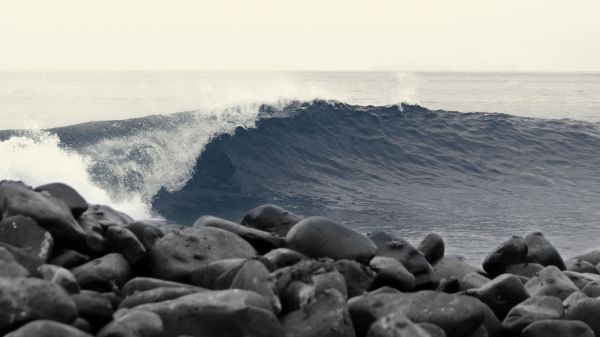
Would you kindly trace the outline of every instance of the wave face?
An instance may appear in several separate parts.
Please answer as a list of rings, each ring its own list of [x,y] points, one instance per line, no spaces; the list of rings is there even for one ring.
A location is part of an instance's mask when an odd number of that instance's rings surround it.
[[[188,224],[204,213],[237,220],[249,209],[263,203],[275,203],[300,214],[329,216],[361,230],[386,229],[416,242],[429,231],[439,231],[448,241],[449,250],[479,257],[487,252],[502,238],[532,230],[543,230],[563,251],[573,252],[600,231],[600,124],[567,120],[550,120],[523,118],[500,114],[464,113],[429,110],[419,106],[356,106],[327,100],[232,108],[216,112],[188,112],[165,116],[154,116],[115,122],[95,122],[48,130],[44,136],[35,140],[31,135],[5,131],[0,134],[0,156],[26,152],[37,144],[46,154],[53,151],[81,164],[66,177],[80,176],[90,181],[90,189],[97,188],[139,215],[155,212],[174,222]],[[13,172],[0,172],[7,177],[25,175]],[[30,143],[15,147],[16,140]],[[39,167],[32,167],[31,172],[44,171]],[[139,203],[152,208],[145,212]]]

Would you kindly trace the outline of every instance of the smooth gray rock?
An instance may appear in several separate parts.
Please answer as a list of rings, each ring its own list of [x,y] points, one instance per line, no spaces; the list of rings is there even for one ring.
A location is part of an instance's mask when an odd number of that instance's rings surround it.
[[[269,278],[269,272],[262,262],[253,259],[249,259],[242,263],[235,276],[230,286],[230,289],[239,289],[253,291],[268,299],[272,306],[275,313],[281,312],[281,303],[278,296],[274,291],[274,286]]]
[[[441,259],[433,266],[433,270],[437,278],[442,279],[452,277],[461,280],[469,273],[483,273],[480,269],[468,263],[466,259],[462,256],[453,254],[447,254]]]
[[[175,288],[189,288],[194,289],[198,291],[204,291],[205,289],[188,284],[170,281],[155,278],[143,277],[137,277],[132,279],[127,282],[122,286],[121,291],[124,296],[128,296],[132,295],[136,293],[158,288],[170,287]]]
[[[161,337],[164,332],[164,328],[161,317],[155,313],[144,311],[132,311],[126,313],[121,316],[117,317],[98,332],[97,337]]]
[[[134,221],[131,217],[124,213],[114,209],[111,206],[94,204],[95,205],[89,205],[89,207],[82,215],[82,217],[87,217],[87,218],[96,222],[104,228],[112,226],[125,226]]]
[[[228,272],[237,273],[237,271],[246,260],[243,258],[228,258],[214,261],[195,270],[190,275],[190,283],[202,287],[209,289],[228,289],[231,284],[219,279]],[[231,282],[233,279],[234,275],[231,275]]]
[[[535,296],[526,300],[512,308],[507,315],[502,324],[505,330],[517,335],[520,335],[523,329],[535,321],[551,319],[562,319],[565,313],[560,299],[552,296]]]
[[[70,294],[75,294],[80,292],[80,288],[79,284],[73,274],[67,269],[59,266],[47,264],[42,264],[44,265],[39,266],[37,270],[40,276],[44,279],[51,282],[61,286],[64,289]]]
[[[242,225],[264,231],[272,233],[281,237],[285,237],[291,228],[302,219],[301,217],[276,205],[266,204],[252,209],[246,213],[242,220]]]
[[[110,300],[98,292],[87,290],[82,290],[80,293],[71,295],[71,296],[77,307],[79,316],[85,319],[90,325],[94,332],[112,320],[113,308]]]
[[[300,221],[290,229],[286,237],[286,242],[288,247],[312,258],[327,257],[337,260],[342,259],[347,259],[356,260],[362,263],[367,264],[374,255],[377,249],[376,244],[366,236],[330,219],[323,217],[310,217]]]
[[[554,320],[540,320],[532,323],[523,330],[522,337],[547,337],[551,336],[570,337],[595,337],[595,335],[591,328],[584,323],[580,321]]]
[[[170,300],[198,292],[206,291],[191,287],[160,287],[135,293],[125,297],[119,304],[119,309],[124,309],[133,308],[139,305]]]
[[[580,259],[570,259],[565,261],[565,266],[567,271],[572,271],[580,273],[590,273],[599,274],[598,270],[595,267],[595,266],[588,262],[584,260]]]
[[[29,271],[17,261],[10,251],[3,247],[0,247],[0,277],[26,277],[30,275]]]
[[[3,337],[75,337],[92,337],[92,335],[69,325],[49,320],[37,320],[32,322],[28,323],[6,335]]]
[[[589,263],[595,266],[599,264],[600,262],[600,249],[595,249],[573,257],[575,259],[580,259]]]
[[[74,268],[71,271],[83,289],[102,291],[111,291],[116,287],[120,287],[133,277],[133,273],[129,264],[125,258],[121,254],[115,253],[111,253]]]
[[[516,305],[529,298],[529,294],[521,282],[516,276],[509,274],[504,274],[497,277],[484,285],[483,286],[468,293],[478,298],[492,310],[498,319],[502,320],[511,309]]]
[[[149,220],[143,221],[137,221],[127,224],[125,227],[133,233],[144,246],[144,248],[148,251],[152,248],[156,241],[157,241],[165,235],[159,227],[160,224],[157,222]]]
[[[374,322],[367,333],[367,337],[431,337],[431,334],[426,330],[411,321],[401,313],[393,312],[381,318]],[[445,333],[438,327],[442,332],[445,337]]]
[[[530,263],[520,263],[508,265],[505,269],[505,273],[528,278],[535,276],[535,274],[542,270],[545,267],[537,263]]]
[[[106,251],[119,253],[133,266],[137,265],[145,259],[147,255],[147,252],[145,247],[131,231],[124,227],[118,226],[112,226],[106,229]]]
[[[286,248],[279,248],[272,250],[262,256],[272,263],[275,267],[277,269],[285,267],[290,266],[308,258],[304,255],[300,253],[290,249]]]
[[[440,234],[434,233],[430,233],[422,240],[417,249],[423,253],[426,259],[430,264],[434,264],[441,259],[444,255],[445,249],[445,245],[443,239]]]
[[[588,273],[581,273],[570,271],[566,271],[562,272],[581,290],[588,284],[594,282],[600,282],[600,275],[596,274]]]
[[[506,272],[506,267],[513,264],[528,262],[527,258],[528,254],[528,248],[527,243],[524,238],[518,236],[514,236],[501,244],[487,255],[483,262],[483,269],[493,277],[502,274]]]
[[[229,258],[250,258],[256,256],[256,252],[249,243],[231,232],[216,228],[208,227],[191,228],[169,233],[157,241],[149,253],[152,276],[173,281],[188,281],[191,273],[195,270],[214,261]]]
[[[60,182],[51,183],[38,186],[33,190],[40,192],[45,191],[49,193],[53,196],[63,201],[70,209],[72,213],[75,218],[79,217],[80,215],[88,209],[88,203],[75,189],[68,185]]]
[[[89,262],[89,256],[85,255],[73,250],[69,249],[60,249],[62,250],[55,251],[53,255],[47,263],[70,269],[83,264]]]
[[[533,232],[526,235],[525,239],[528,249],[527,259],[530,262],[538,263],[544,266],[554,265],[561,270],[565,270],[565,264],[559,252],[547,239],[541,232]]]
[[[360,295],[370,289],[373,283],[375,276],[375,272],[370,268],[356,261],[343,259],[341,260],[335,261],[334,266],[343,276],[346,282],[348,296],[349,298]]]
[[[415,287],[415,277],[397,260],[391,257],[377,256],[370,260],[369,265],[376,273],[372,286],[374,288],[378,288],[384,286],[389,286],[397,289],[401,291],[412,291]]]
[[[35,256],[46,262],[51,255],[54,247],[54,240],[50,233],[37,224],[33,219],[19,215],[4,218],[0,223],[0,241],[4,242],[20,249],[28,254]]]
[[[470,272],[465,275],[462,279],[460,285],[462,291],[465,291],[471,289],[475,289],[480,288],[492,280],[476,272]]]
[[[581,321],[588,325],[593,331],[596,336],[600,336],[600,320],[597,318],[600,317],[600,299],[596,298],[580,298],[575,301],[570,306],[566,308],[565,318],[569,320]]]
[[[558,298],[562,301],[573,292],[578,291],[578,287],[561,271],[555,266],[550,266],[546,267],[539,272],[526,283],[525,287],[528,293],[532,296],[554,296]]]

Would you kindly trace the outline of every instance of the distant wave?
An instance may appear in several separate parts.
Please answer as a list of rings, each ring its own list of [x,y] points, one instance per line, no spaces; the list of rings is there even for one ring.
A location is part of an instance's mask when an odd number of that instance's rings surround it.
[[[499,114],[432,111],[417,105],[358,106],[332,101],[285,102],[275,105],[236,106],[216,112],[196,111],[118,121],[87,123],[38,132],[0,131],[0,158],[13,158],[0,168],[2,177],[23,179],[34,184],[60,179],[79,186],[91,201],[121,203],[123,210],[146,216],[161,215],[170,220],[186,224],[203,214],[212,214],[238,220],[245,210],[265,202],[276,203],[302,214],[325,214],[362,228],[385,227],[410,230],[465,223],[481,229],[489,223],[505,222],[508,226],[538,227],[549,226],[558,221],[600,226],[600,152],[600,125],[572,120],[543,120]]]

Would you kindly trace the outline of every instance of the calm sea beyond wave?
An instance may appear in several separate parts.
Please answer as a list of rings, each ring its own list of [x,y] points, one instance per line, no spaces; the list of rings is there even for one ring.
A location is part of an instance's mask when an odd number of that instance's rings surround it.
[[[192,224],[197,217],[208,214],[238,221],[245,211],[264,203],[274,203],[302,215],[325,215],[366,233],[381,228],[415,243],[432,230],[444,236],[447,250],[477,260],[509,236],[541,229],[566,257],[594,248],[600,235],[600,74],[400,73],[135,73],[14,73],[0,73],[0,178],[22,180],[32,185],[61,180],[76,187],[90,203],[108,203],[136,218],[162,217],[173,223]]]

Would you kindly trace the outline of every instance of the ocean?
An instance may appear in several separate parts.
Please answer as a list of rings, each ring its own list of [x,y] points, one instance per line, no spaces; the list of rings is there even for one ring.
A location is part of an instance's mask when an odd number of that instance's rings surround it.
[[[204,213],[238,221],[246,210],[264,203],[274,203],[302,215],[324,215],[365,232],[382,229],[416,243],[429,232],[439,232],[446,241],[447,252],[461,254],[477,263],[503,239],[541,229],[566,257],[600,246],[594,241],[600,234],[600,73],[430,73],[380,72],[266,72],[244,73],[187,72],[3,72],[0,81],[0,178],[22,180],[33,186],[58,180],[76,187],[90,203],[108,203],[136,218],[164,218],[173,223],[190,224]]]

